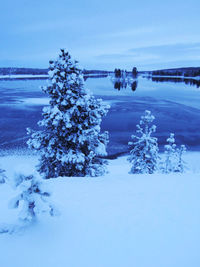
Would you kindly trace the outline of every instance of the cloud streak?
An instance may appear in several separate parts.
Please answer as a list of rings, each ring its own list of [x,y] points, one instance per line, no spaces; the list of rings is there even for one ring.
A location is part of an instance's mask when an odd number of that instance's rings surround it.
[[[176,43],[178,44],[163,45],[159,45],[143,47],[138,48],[130,49],[120,54],[103,54],[97,57],[98,61],[108,64],[108,62],[117,64],[121,66],[126,64],[130,69],[133,64],[141,68],[145,68],[151,65],[155,68],[156,65],[161,68],[168,63],[170,68],[174,63],[179,64],[188,64],[189,67],[191,61],[195,65],[200,65],[200,43]]]

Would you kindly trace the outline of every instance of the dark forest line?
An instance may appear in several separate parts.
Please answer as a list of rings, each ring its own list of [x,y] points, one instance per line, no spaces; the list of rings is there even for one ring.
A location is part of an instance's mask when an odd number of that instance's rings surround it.
[[[150,75],[161,76],[174,76],[191,77],[196,77],[200,76],[200,67],[182,67],[184,68],[179,68],[165,69],[150,71],[149,71],[142,72]]]
[[[48,69],[36,68],[19,68],[11,67],[8,67],[4,68],[0,68],[0,75],[48,75]],[[84,68],[83,72],[85,75],[90,74],[107,74],[111,73],[109,71],[99,70],[85,70]]]

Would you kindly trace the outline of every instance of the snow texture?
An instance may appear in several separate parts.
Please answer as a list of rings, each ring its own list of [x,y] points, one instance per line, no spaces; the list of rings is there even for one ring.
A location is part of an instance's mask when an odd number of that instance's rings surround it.
[[[88,93],[84,87],[84,83],[82,73],[77,64],[77,61],[73,61],[69,53],[62,49],[58,59],[54,61],[50,61],[49,80],[49,86],[42,88],[50,96],[50,101],[49,105],[43,109],[43,119],[39,123],[43,130],[36,132],[27,130],[31,137],[28,142],[29,147],[40,152],[41,156],[40,163],[38,167],[39,172],[43,174],[45,178],[49,178],[61,176],[98,176],[104,174],[106,170],[105,166],[106,162],[102,157],[106,156],[106,146],[108,142],[108,132],[100,133],[100,126],[103,116],[105,116],[109,107],[103,104],[101,99],[96,99]]]
[[[61,179],[63,178],[43,180],[53,192],[52,199],[59,208],[61,216],[51,217],[44,213],[38,222],[18,233],[0,235],[1,261],[1,267],[33,267],[40,266],[53,267],[57,266],[88,267],[131,267],[135,266],[142,267],[196,267],[200,267],[199,240],[200,229],[199,231],[200,215],[199,211],[200,199],[200,181],[199,177],[200,169],[199,163],[200,159],[200,153],[194,152],[189,152],[184,155],[191,171],[186,173],[155,174],[149,175],[145,174],[135,175],[128,173],[130,166],[125,157],[110,161],[108,167],[109,173],[104,176],[93,179],[80,177]],[[16,157],[8,156],[0,158],[1,167],[6,170],[7,176],[12,177],[17,165],[24,164],[19,168],[29,168],[31,172],[36,162],[36,157]],[[0,200],[1,222],[12,222],[19,215],[16,209],[8,209],[7,204],[11,194],[16,195],[6,183],[0,186]]]

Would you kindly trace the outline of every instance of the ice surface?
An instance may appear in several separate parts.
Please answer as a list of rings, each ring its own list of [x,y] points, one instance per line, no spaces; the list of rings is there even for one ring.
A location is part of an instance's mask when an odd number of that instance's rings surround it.
[[[86,83],[86,87],[90,89],[94,95],[103,98],[103,100],[111,105],[108,115],[103,119],[102,126],[102,131],[108,130],[110,134],[110,140],[107,150],[109,154],[122,153],[127,151],[127,144],[131,136],[135,131],[135,126],[145,109],[150,110],[155,117],[155,123],[157,126],[157,134],[159,145],[163,147],[170,132],[175,133],[177,145],[185,144],[188,150],[200,150],[200,140],[199,136],[200,128],[200,95],[199,91],[196,87],[187,85],[183,83],[152,82],[139,76],[137,89],[133,91],[129,88],[124,88],[119,91],[114,88],[110,78],[87,79]],[[48,103],[46,96],[39,87],[47,84],[46,80],[13,80],[5,81],[1,80],[0,85],[1,92],[0,99],[1,108],[0,119],[0,128],[5,130],[0,133],[1,145],[1,149],[12,149],[18,147],[26,147],[26,127],[37,129],[37,121],[41,119],[42,107]]]
[[[49,99],[47,98],[24,98],[26,99],[21,99],[19,100],[23,102],[20,104],[24,105],[22,104],[27,105],[48,105],[49,103]]]

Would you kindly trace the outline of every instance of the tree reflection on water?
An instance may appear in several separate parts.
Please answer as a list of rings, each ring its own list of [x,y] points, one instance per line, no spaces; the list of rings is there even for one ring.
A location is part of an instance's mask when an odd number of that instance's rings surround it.
[[[181,83],[185,83],[186,85],[195,86],[198,88],[200,87],[200,80],[193,78],[195,79],[191,78],[171,77],[161,77],[149,76],[151,77],[146,77],[151,80],[153,81],[151,82],[164,82]]]
[[[114,88],[120,91],[122,89],[131,88],[132,91],[136,91],[138,83],[137,80],[123,79],[114,79],[112,80],[113,82]]]

